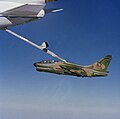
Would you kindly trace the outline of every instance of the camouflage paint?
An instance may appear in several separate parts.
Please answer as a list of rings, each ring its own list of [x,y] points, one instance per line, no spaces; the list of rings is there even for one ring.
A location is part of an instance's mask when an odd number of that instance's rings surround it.
[[[108,75],[108,71],[106,71],[111,60],[112,60],[112,56],[110,55],[108,55],[105,57],[93,64],[88,66],[82,66],[75,64],[67,62],[62,62],[60,61],[49,63],[48,64],[46,60],[46,63],[38,62],[33,65],[35,66],[37,71],[42,72],[54,73],[56,74],[71,75],[81,77],[93,77],[102,76],[106,76]]]

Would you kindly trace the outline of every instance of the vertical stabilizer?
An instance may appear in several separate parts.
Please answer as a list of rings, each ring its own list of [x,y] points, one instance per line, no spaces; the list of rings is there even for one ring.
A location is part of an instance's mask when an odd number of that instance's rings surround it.
[[[111,60],[112,60],[112,56],[110,55],[108,55],[106,56],[92,65],[93,67],[93,69],[101,71],[106,71],[109,65]]]

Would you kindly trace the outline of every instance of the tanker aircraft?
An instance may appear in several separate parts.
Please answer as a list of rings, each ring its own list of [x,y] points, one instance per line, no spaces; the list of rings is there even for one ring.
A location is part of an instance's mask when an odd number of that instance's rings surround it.
[[[46,13],[55,13],[60,11],[64,9],[46,9],[44,8],[46,4],[47,3],[56,1],[58,0],[0,0],[0,30],[3,30],[9,33],[22,40],[39,49],[44,51],[50,55],[63,61],[65,62],[67,61],[63,59],[58,56],[54,53],[49,50],[46,49],[48,45],[47,42],[43,42],[40,46],[21,36],[14,32],[9,29],[10,28],[14,26],[28,23],[32,21],[34,21],[40,19],[44,17]]]
[[[50,60],[46,61],[46,60],[40,62],[34,63],[34,67],[35,66],[37,71],[41,72],[56,73],[54,74],[70,75],[80,77],[98,77],[107,76],[109,72],[107,70],[109,64],[112,58],[112,56],[110,55],[108,55],[106,56],[100,60],[95,63],[91,65],[86,66],[82,66],[75,64],[67,62],[58,61],[54,60]]]
[[[0,29],[4,29],[9,28],[9,27],[18,25],[23,24],[36,20],[40,19],[44,17],[46,13],[57,12],[63,10],[61,9],[44,9],[44,8],[46,4],[46,3],[51,2],[57,1],[55,0],[0,0]]]

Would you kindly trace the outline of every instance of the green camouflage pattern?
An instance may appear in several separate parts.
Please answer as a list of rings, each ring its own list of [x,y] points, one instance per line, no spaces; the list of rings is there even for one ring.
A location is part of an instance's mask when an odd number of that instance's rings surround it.
[[[69,75],[80,77],[92,77],[107,76],[108,74],[108,73],[107,69],[109,64],[112,59],[112,56],[110,55],[108,55],[106,56],[100,60],[91,65],[87,66],[82,66],[75,64],[67,62],[57,61],[51,60],[53,61],[47,60],[49,61],[45,61],[34,63],[34,67],[35,66],[37,71],[41,72],[45,72],[58,74]]]

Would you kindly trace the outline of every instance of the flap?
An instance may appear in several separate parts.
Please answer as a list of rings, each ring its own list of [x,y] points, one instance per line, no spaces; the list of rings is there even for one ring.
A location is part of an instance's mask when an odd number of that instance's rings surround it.
[[[36,4],[38,5],[34,4],[27,4],[23,5],[19,7],[13,8],[15,9],[8,10],[2,13],[2,15],[7,17],[11,17],[14,16],[12,17],[16,16],[20,16],[18,17],[23,16],[23,17],[26,16],[35,16],[43,9],[45,5],[39,4],[41,5]]]

